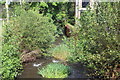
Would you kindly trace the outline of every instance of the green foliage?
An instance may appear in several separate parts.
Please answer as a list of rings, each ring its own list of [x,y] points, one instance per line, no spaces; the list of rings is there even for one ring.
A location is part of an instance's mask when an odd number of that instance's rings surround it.
[[[120,23],[119,11],[120,13],[119,7],[120,7],[119,3],[98,3],[98,5],[94,7],[97,9],[91,10],[89,9],[81,14],[80,23],[79,30],[78,28],[77,36],[74,36],[68,39],[67,42],[67,43],[73,52],[73,56],[71,58],[72,61],[77,61],[81,62],[89,67],[90,71],[90,75],[94,76],[105,77],[110,78],[110,77],[114,78],[118,77],[118,73],[117,68],[119,66],[120,62],[119,63],[120,59],[120,41],[119,37],[120,31],[120,27],[119,21]]]
[[[65,24],[67,23],[65,22],[68,22],[72,24],[74,24],[74,10],[73,6],[74,8],[74,3],[70,2],[39,2],[41,3],[37,4],[37,7],[41,7],[39,9],[40,13],[42,13],[47,16],[52,18],[54,21],[54,23],[57,27],[57,31],[58,29],[57,33],[59,34],[63,34],[63,31],[62,33]]]
[[[51,49],[50,54],[51,52],[53,57],[54,55],[54,57],[59,59],[62,60],[68,60],[68,59],[71,55],[70,54],[70,50],[68,46],[64,44],[61,44]]]
[[[7,26],[2,27],[4,28],[4,31],[2,39],[3,39],[2,46],[2,51],[0,53],[1,57],[2,65],[0,69],[0,72],[2,79],[6,79],[13,80],[20,72],[22,68],[21,64],[20,63],[19,54],[21,53],[18,52],[19,48],[17,44],[15,44],[16,40],[16,37],[10,36],[10,34],[8,34],[9,31]]]
[[[2,58],[1,56],[2,60],[2,68],[0,70],[1,75],[2,73],[2,78],[5,79],[13,79],[17,76],[20,71],[21,67],[19,56],[18,57],[19,53],[15,50],[17,50],[15,46],[14,45],[6,44],[8,43],[4,44],[2,48],[3,48],[2,51]]]
[[[52,17],[53,20],[59,21],[64,23],[64,21],[70,21],[67,19],[71,19],[69,18],[74,19],[74,9],[70,7],[73,7],[74,5],[74,3],[64,2],[46,2],[48,3],[44,2],[39,2],[41,3],[37,6],[40,6],[40,13],[44,13],[42,14]],[[72,14],[69,13],[70,11],[71,13]]]
[[[71,69],[69,67],[59,63],[51,63],[49,64],[41,69],[40,68],[38,74],[41,74],[43,77],[48,78],[65,78],[69,75],[70,71],[69,69]]]
[[[76,40],[74,37],[69,37],[71,38],[66,38],[64,39],[64,43],[67,45],[70,50],[70,55],[68,59],[70,62],[77,62],[77,60],[76,60],[78,56],[77,52],[79,48],[80,49],[82,49],[78,46],[75,45],[78,45],[79,42],[77,41]]]
[[[51,43],[55,40],[55,36],[54,36],[56,31],[56,27],[53,23],[53,22],[50,18],[46,17],[41,14],[40,14],[36,11],[31,10],[25,11],[24,9],[18,8],[14,11],[17,12],[19,9],[19,12],[22,12],[18,14],[19,13],[15,13],[18,15],[15,17],[13,17],[11,18],[9,27],[11,28],[11,32],[10,34],[15,36],[19,36],[17,40],[19,41],[20,45],[21,48],[24,49],[28,49],[30,50],[36,48],[46,49],[50,47]]]
[[[41,2],[37,3],[39,2],[23,3],[21,6],[19,3],[15,2],[11,2],[10,6],[9,4],[10,9],[9,12],[11,16],[16,16],[22,14],[22,13],[21,9],[16,9],[19,7],[24,8],[26,10],[33,10],[38,11],[38,13],[42,14],[48,17],[53,19],[54,23],[57,27],[57,31],[58,29],[57,33],[59,34],[63,34],[62,30],[63,30],[65,23],[68,22],[72,24],[74,24],[75,21],[74,16],[74,7],[75,3],[71,2]],[[6,17],[5,13],[4,15],[3,13],[4,17]],[[14,12],[15,11],[17,12]]]
[[[9,23],[4,26],[3,29],[3,37],[2,52],[0,53],[1,55],[2,65],[0,69],[0,74],[2,74],[2,78],[5,79],[10,79],[10,80],[15,78],[21,71],[21,64],[19,56],[22,49],[25,49],[32,50],[36,48],[41,48],[39,49],[44,50],[50,47],[52,43],[55,39],[55,37],[54,35],[56,31],[56,27],[53,23],[53,22],[50,18],[46,17],[41,14],[40,15],[37,11],[29,10],[25,10],[24,7],[16,6],[18,7],[15,7],[14,11],[10,19]]]
[[[5,3],[5,1],[0,1],[0,6],[1,4],[4,5]]]

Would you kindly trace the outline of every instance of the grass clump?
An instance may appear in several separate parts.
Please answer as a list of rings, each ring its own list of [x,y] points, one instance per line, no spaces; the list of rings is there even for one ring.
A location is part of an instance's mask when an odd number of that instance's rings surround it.
[[[65,78],[69,75],[70,71],[70,67],[64,65],[59,63],[51,63],[49,64],[41,69],[40,68],[38,74],[41,74],[43,77],[48,78]]]
[[[67,45],[63,44],[57,46],[51,50],[52,56],[58,59],[63,60],[68,60],[68,59],[70,55],[70,50]]]

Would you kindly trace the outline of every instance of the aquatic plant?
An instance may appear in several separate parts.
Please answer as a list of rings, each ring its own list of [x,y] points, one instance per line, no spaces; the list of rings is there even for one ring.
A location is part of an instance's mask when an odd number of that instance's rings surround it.
[[[70,73],[70,67],[64,65],[59,63],[51,63],[47,65],[41,69],[40,68],[38,74],[42,75],[44,78],[66,78]]]
[[[59,45],[51,49],[50,54],[51,52],[52,56],[58,59],[63,60],[68,60],[68,59],[70,55],[70,50],[68,46],[62,43],[62,44]]]

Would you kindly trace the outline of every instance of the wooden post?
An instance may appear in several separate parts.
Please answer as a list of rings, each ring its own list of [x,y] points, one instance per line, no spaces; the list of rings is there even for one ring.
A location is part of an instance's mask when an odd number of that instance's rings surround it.
[[[93,11],[94,5],[94,0],[90,0],[90,6]]]
[[[78,22],[78,19],[80,19],[80,15],[81,13],[80,9],[82,8],[82,0],[76,0],[75,3],[75,24],[79,23]]]
[[[79,0],[76,0],[75,3],[75,18],[77,18],[78,13],[77,13],[78,1]]]
[[[76,0],[75,4],[76,2],[75,9],[75,16],[78,20],[80,17],[80,10],[82,7],[82,0]]]
[[[81,12],[82,4],[82,0],[79,0],[78,11],[78,19],[80,19]]]
[[[5,3],[6,8],[7,20],[7,24],[9,21],[9,9],[8,11],[9,7],[8,2],[10,0],[6,0],[6,5]]]
[[[20,5],[22,5],[22,0],[20,0]]]

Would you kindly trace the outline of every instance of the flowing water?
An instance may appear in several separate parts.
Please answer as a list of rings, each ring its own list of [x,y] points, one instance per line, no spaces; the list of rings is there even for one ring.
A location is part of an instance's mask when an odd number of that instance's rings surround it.
[[[26,78],[44,78],[42,76],[38,74],[38,68],[41,68],[48,64],[52,62],[54,63],[57,62],[62,62],[59,60],[54,59],[56,58],[45,57],[43,57],[38,59],[34,62],[26,63],[23,64],[23,71],[21,75],[17,76],[16,80]],[[79,63],[66,63],[68,62],[64,63],[69,66],[70,66],[71,69],[70,70],[71,74],[66,78],[86,78],[86,70],[84,66]],[[62,41],[62,37],[63,38],[61,35],[60,37],[58,37],[54,43],[55,45],[59,45]]]
[[[50,63],[52,62],[56,63],[54,62],[61,62],[53,58],[39,58],[41,59],[37,59],[35,62],[25,63],[23,65],[23,70],[24,70],[21,75],[18,76],[16,80],[22,78],[44,78],[42,76],[38,74],[38,68],[41,68]],[[75,64],[71,63],[65,63],[72,68],[70,70],[71,74],[66,78],[86,78],[86,72],[84,66],[83,66],[78,63],[73,63]]]
[[[43,58],[39,58],[41,59],[37,59],[35,62],[25,63],[23,65],[23,70],[22,74],[17,77],[18,78],[42,78],[42,76],[38,75],[38,67],[42,67],[46,65],[52,61],[51,59]],[[35,65],[40,64],[42,65],[37,66],[34,65],[37,64]]]

